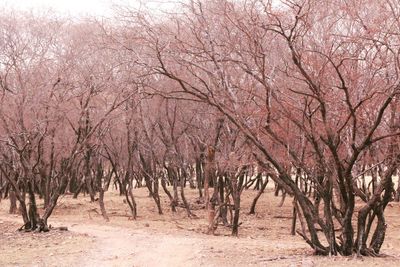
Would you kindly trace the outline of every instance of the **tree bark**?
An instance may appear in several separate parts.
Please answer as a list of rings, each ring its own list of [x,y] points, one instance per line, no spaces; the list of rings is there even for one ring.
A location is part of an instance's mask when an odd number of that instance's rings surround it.
[[[16,195],[13,189],[12,188],[9,192],[10,205],[9,212],[11,214],[16,214],[17,212],[17,200]]]
[[[253,200],[253,202],[252,202],[249,214],[255,214],[255,210],[256,206],[257,203],[259,198],[260,198],[264,191],[269,181],[268,175],[265,181],[262,183],[261,187],[256,196]],[[259,175],[261,175],[260,173]]]

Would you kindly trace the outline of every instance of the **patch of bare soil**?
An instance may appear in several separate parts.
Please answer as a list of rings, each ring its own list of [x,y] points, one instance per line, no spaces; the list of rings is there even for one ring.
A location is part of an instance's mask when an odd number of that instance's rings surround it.
[[[274,196],[270,190],[260,198],[255,215],[248,215],[249,206],[257,191],[249,190],[243,192],[241,222],[239,237],[230,237],[230,228],[219,225],[215,236],[204,234],[206,230],[205,212],[202,204],[196,204],[197,195],[196,190],[187,190],[186,194],[198,219],[189,219],[184,209],[180,209],[175,213],[170,212],[168,199],[162,194],[163,215],[158,215],[154,204],[145,189],[136,189],[134,192],[138,206],[138,219],[134,221],[130,219],[128,206],[116,192],[107,192],[105,204],[111,220],[107,223],[102,219],[97,202],[91,204],[87,197],[82,196],[77,199],[67,196],[63,197],[50,220],[50,224],[67,226],[71,230],[67,232],[51,231],[47,233],[22,233],[14,231],[21,225],[15,221],[21,219],[7,214],[8,202],[3,200],[0,204],[0,266],[349,266],[400,266],[400,205],[394,202],[389,205],[386,216],[388,225],[387,237],[381,252],[386,256],[381,258],[327,257],[314,256],[310,248],[298,235],[290,236],[292,201],[289,197],[281,208],[277,207],[281,199]]]
[[[78,234],[74,232],[68,231],[53,230],[47,233],[25,232],[15,231],[22,225],[16,222],[14,218],[0,218],[0,266],[74,266],[78,264],[77,258],[83,256],[87,251],[88,244],[92,243],[92,239],[88,235]]]

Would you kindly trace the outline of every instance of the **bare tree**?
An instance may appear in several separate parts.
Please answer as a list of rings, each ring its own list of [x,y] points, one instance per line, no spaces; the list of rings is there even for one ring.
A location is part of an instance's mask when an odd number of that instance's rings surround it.
[[[234,4],[228,1],[190,1],[182,15],[168,17],[168,23],[158,24],[144,19],[138,20],[144,28],[143,38],[148,47],[148,51],[158,63],[147,64],[151,69],[176,83],[180,90],[153,89],[177,98],[194,97],[216,108],[245,135],[254,148],[254,155],[261,166],[271,165],[275,170],[274,180],[289,193],[294,195],[308,228],[308,232],[298,232],[318,254],[349,255],[355,251],[364,255],[376,255],[383,241],[383,210],[390,198],[392,187],[391,177],[398,164],[396,148],[389,145],[385,155],[386,169],[380,176],[379,186],[375,188],[374,194],[387,196],[382,198],[376,197],[369,200],[362,195],[353,180],[357,175],[357,166],[367,151],[374,143],[386,144],[400,133],[389,129],[384,124],[390,117],[388,110],[399,93],[398,70],[394,45],[397,35],[387,35],[396,19],[389,2],[375,6],[379,12],[365,14],[357,13],[364,8],[354,3],[334,8],[336,1],[329,2],[332,8],[321,7],[312,1],[283,1],[284,7],[274,8],[269,2],[255,1]],[[378,224],[369,249],[365,244],[369,231],[363,231],[363,216],[369,211],[374,218],[378,215]],[[292,169],[299,169],[313,185],[313,201],[292,178]],[[360,211],[358,233],[355,238],[353,220],[355,209],[356,196],[367,205]],[[379,28],[367,24],[365,16],[386,17]],[[317,225],[322,229],[328,246],[323,245],[317,235]],[[335,224],[340,224],[340,231],[336,230]]]

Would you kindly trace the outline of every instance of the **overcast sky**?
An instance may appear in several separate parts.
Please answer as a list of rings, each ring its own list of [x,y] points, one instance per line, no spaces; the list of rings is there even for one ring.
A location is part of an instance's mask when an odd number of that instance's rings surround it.
[[[124,3],[128,3],[130,5],[138,7],[140,0],[0,0],[0,8],[3,7],[17,9],[28,10],[32,9],[38,11],[49,8],[61,14],[66,15],[79,16],[84,15],[107,16],[111,15],[113,4]],[[143,0],[141,1],[156,11],[162,6],[168,7],[173,0]]]

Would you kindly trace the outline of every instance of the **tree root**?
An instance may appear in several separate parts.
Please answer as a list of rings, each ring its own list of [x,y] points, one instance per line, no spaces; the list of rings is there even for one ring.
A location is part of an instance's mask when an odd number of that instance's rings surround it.
[[[365,248],[361,250],[360,253],[362,256],[375,257],[385,257],[385,255],[382,255],[378,253],[376,253],[373,249],[369,248]]]
[[[296,233],[300,235],[306,242],[308,244],[315,250],[315,254],[317,255],[321,255],[325,256],[329,255],[329,250],[326,248],[318,246],[312,242],[309,238],[307,238],[304,234],[297,230]]]
[[[48,232],[51,230],[68,231],[68,227],[64,226],[56,227],[52,227],[51,225],[47,226],[44,222],[40,222],[34,227],[31,226],[31,222],[27,222],[27,223],[21,226],[18,230],[18,231],[29,232],[40,232],[38,233],[44,232]]]

